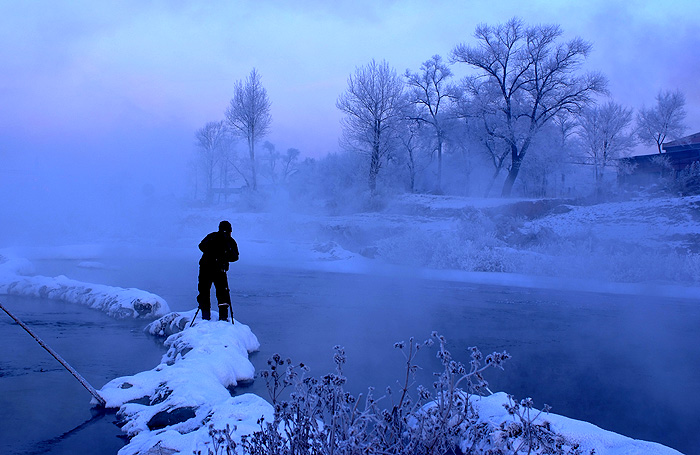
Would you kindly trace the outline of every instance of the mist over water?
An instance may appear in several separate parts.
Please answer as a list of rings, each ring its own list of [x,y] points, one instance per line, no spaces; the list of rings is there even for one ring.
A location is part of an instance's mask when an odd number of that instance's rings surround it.
[[[121,161],[119,157],[63,156],[40,157],[13,160],[0,173],[0,203],[2,207],[2,225],[0,229],[0,242],[4,247],[27,243],[39,245],[94,242],[117,238],[154,237],[158,230],[173,232],[170,226],[176,213],[177,194],[176,190],[182,182],[173,182],[182,171],[175,174],[169,165],[145,166],[145,160],[135,159],[130,162]]]

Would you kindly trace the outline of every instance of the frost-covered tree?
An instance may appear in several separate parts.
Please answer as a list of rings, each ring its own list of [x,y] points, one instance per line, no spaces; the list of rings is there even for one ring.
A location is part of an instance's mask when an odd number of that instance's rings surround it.
[[[561,135],[566,131],[562,130],[560,120],[556,119],[542,128],[533,141],[531,148],[532,152],[529,159],[524,163],[519,176],[524,195],[531,197],[547,197],[551,195],[557,195],[563,188],[566,176],[570,150],[566,144],[566,139]]]
[[[390,156],[397,172],[397,180],[405,183],[405,188],[410,192],[417,191],[418,180],[420,175],[429,167],[432,161],[432,155],[430,151],[430,145],[433,141],[431,127],[416,120],[415,106],[407,103],[403,119],[394,131],[395,141],[395,152]]]
[[[605,91],[606,81],[600,74],[594,73],[579,75],[578,71],[591,49],[591,45],[580,38],[575,38],[563,43],[557,43],[563,32],[558,25],[526,26],[520,19],[514,18],[504,24],[493,26],[481,24],[475,30],[476,45],[459,44],[452,50],[452,59],[456,62],[462,62],[478,70],[478,74],[466,79],[466,86],[470,95],[486,93],[489,97],[474,97],[481,102],[486,102],[483,108],[489,115],[485,127],[490,135],[505,141],[510,150],[510,169],[502,190],[502,196],[509,196],[523,161],[537,132],[562,111],[577,112],[591,102],[592,95]]]
[[[594,166],[596,188],[600,193],[605,168],[616,160],[626,155],[635,145],[634,135],[630,128],[632,123],[632,110],[614,102],[610,101],[603,105],[584,109],[579,116],[577,133],[581,141],[587,164]]]
[[[199,151],[198,160],[200,166],[204,174],[208,198],[211,198],[211,191],[214,186],[214,180],[217,169],[225,159],[222,155],[222,151],[227,134],[226,128],[223,121],[219,122],[209,122],[195,133],[196,145]]]
[[[263,166],[260,173],[267,177],[273,185],[286,184],[289,178],[298,171],[297,165],[300,152],[297,148],[289,148],[284,154],[277,152],[274,144],[266,140],[263,145],[263,154],[261,159]]]
[[[251,174],[250,183],[253,190],[257,190],[257,183],[255,145],[258,141],[267,135],[271,124],[270,103],[266,90],[262,85],[259,73],[254,68],[245,81],[238,80],[234,86],[234,95],[226,112],[226,118],[231,129],[236,135],[246,140],[248,148]]]
[[[637,136],[641,142],[647,145],[656,145],[659,154],[662,154],[662,144],[668,139],[672,140],[681,137],[686,128],[684,124],[684,120],[686,115],[685,106],[685,96],[679,91],[672,92],[668,91],[661,91],[656,97],[656,105],[650,108],[642,107],[638,113],[637,118]]]
[[[454,115],[450,110],[452,102],[457,96],[455,87],[451,82],[452,72],[440,55],[435,55],[422,64],[419,72],[406,71],[404,75],[408,89],[408,100],[416,106],[414,120],[428,125],[434,130],[435,150],[437,157],[437,191],[441,193],[442,183],[443,146],[445,141],[447,124]]]
[[[497,133],[493,126],[499,124],[491,102],[496,97],[489,94],[485,90],[471,92],[470,96],[459,97],[456,115],[465,121],[464,128],[471,139],[478,145],[477,149],[483,152],[488,162],[492,164],[494,169],[489,179],[484,192],[484,197],[488,197],[492,188],[503,169],[507,169],[509,162],[510,148],[504,139]],[[465,89],[465,93],[470,93],[468,85]]]
[[[395,143],[392,132],[401,120],[405,101],[403,82],[394,70],[386,61],[378,62],[372,60],[368,65],[358,68],[348,77],[348,89],[337,99],[336,106],[346,115],[342,120],[343,133],[342,142],[344,148],[361,153],[369,157],[369,166],[368,185],[371,192],[375,194],[377,176],[382,165]]]

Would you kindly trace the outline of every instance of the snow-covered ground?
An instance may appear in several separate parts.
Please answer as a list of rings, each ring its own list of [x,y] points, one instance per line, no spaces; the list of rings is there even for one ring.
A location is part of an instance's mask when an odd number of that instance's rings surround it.
[[[230,219],[242,251],[255,262],[357,273],[387,273],[408,268],[430,278],[527,287],[545,287],[623,293],[639,293],[696,298],[700,293],[700,197],[645,199],[580,207],[564,201],[473,200],[461,198],[411,195],[387,203],[383,211],[330,217],[292,213],[240,213],[230,208],[190,210],[181,219],[174,245],[191,245],[223,219]],[[0,257],[0,292],[56,298],[89,305],[115,316],[148,317],[165,316],[148,327],[152,334],[164,337],[168,352],[153,370],[111,381],[100,390],[110,407],[118,408],[130,441],[120,454],[185,453],[205,449],[210,425],[220,429],[230,424],[237,438],[258,428],[257,419],[262,415],[270,416],[272,406],[260,397],[248,394],[232,397],[227,388],[255,377],[248,355],[260,346],[252,330],[242,323],[208,322],[188,326],[194,312],[170,314],[166,301],[145,291],[87,284],[68,279],[32,276],[31,263],[15,258],[18,251],[33,252],[19,249]],[[679,454],[673,449],[620,436],[586,423],[547,413],[541,417],[570,441],[580,443],[584,454],[595,448],[596,455]],[[479,400],[480,419],[496,425],[510,417],[503,409],[504,393]],[[98,250],[76,246],[54,251],[58,254],[84,259],[83,267],[100,267]]]

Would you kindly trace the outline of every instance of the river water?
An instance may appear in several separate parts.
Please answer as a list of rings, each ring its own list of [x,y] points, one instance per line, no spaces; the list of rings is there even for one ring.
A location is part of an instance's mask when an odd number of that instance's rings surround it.
[[[97,413],[89,404],[92,397],[86,389],[26,332],[3,312],[0,312],[0,341],[2,348],[0,359],[0,438],[3,454],[13,455],[46,454],[57,455],[80,454],[114,454],[124,445],[124,441],[116,437],[120,430],[114,425],[115,413]],[[8,296],[0,296],[3,305],[30,328],[83,376],[94,387],[99,388],[114,377],[134,374],[158,364],[164,350],[161,344],[143,333],[143,321],[118,321],[101,312],[81,306],[43,299]]]
[[[343,345],[349,358],[345,369],[350,391],[358,395],[373,385],[379,392],[402,377],[403,356],[392,347],[395,341],[428,338],[433,330],[447,337],[452,354],[460,361],[469,361],[467,347],[477,345],[484,353],[506,350],[513,356],[502,371],[491,371],[487,376],[493,391],[503,390],[519,398],[533,397],[537,406],[552,405],[552,412],[591,422],[603,428],[636,438],[660,442],[688,454],[700,452],[700,435],[695,428],[700,419],[700,301],[525,289],[429,280],[408,276],[345,274],[272,267],[241,262],[233,265],[229,275],[236,318],[251,327],[261,342],[261,351],[250,356],[257,370],[263,369],[270,354],[278,353],[309,365],[314,376],[332,371],[333,345]],[[0,440],[10,442],[16,453],[72,453],[63,446],[102,447],[90,453],[115,453],[122,444],[111,415],[90,420],[89,394],[19,328],[2,319],[0,333],[7,354],[2,356],[0,383]],[[163,351],[155,340],[142,334],[143,321],[115,321],[95,311],[62,303],[3,297],[4,301],[31,325],[97,388],[114,377],[155,367]],[[104,268],[80,268],[77,261],[37,261],[38,273],[51,276],[62,274],[84,281],[145,289],[163,296],[175,311],[195,308],[197,253],[174,252],[135,258],[129,253],[102,258]],[[421,352],[419,380],[428,386],[439,365],[432,351]],[[258,380],[243,390],[267,397],[264,384]]]

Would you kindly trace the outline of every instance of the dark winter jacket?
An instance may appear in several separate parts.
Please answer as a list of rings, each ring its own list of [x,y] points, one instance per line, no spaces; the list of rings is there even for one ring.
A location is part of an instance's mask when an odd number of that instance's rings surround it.
[[[239,260],[239,252],[236,241],[227,232],[217,231],[209,234],[200,242],[199,249],[203,252],[202,257],[199,262],[200,266],[208,268],[227,271],[229,268],[229,263]]]

